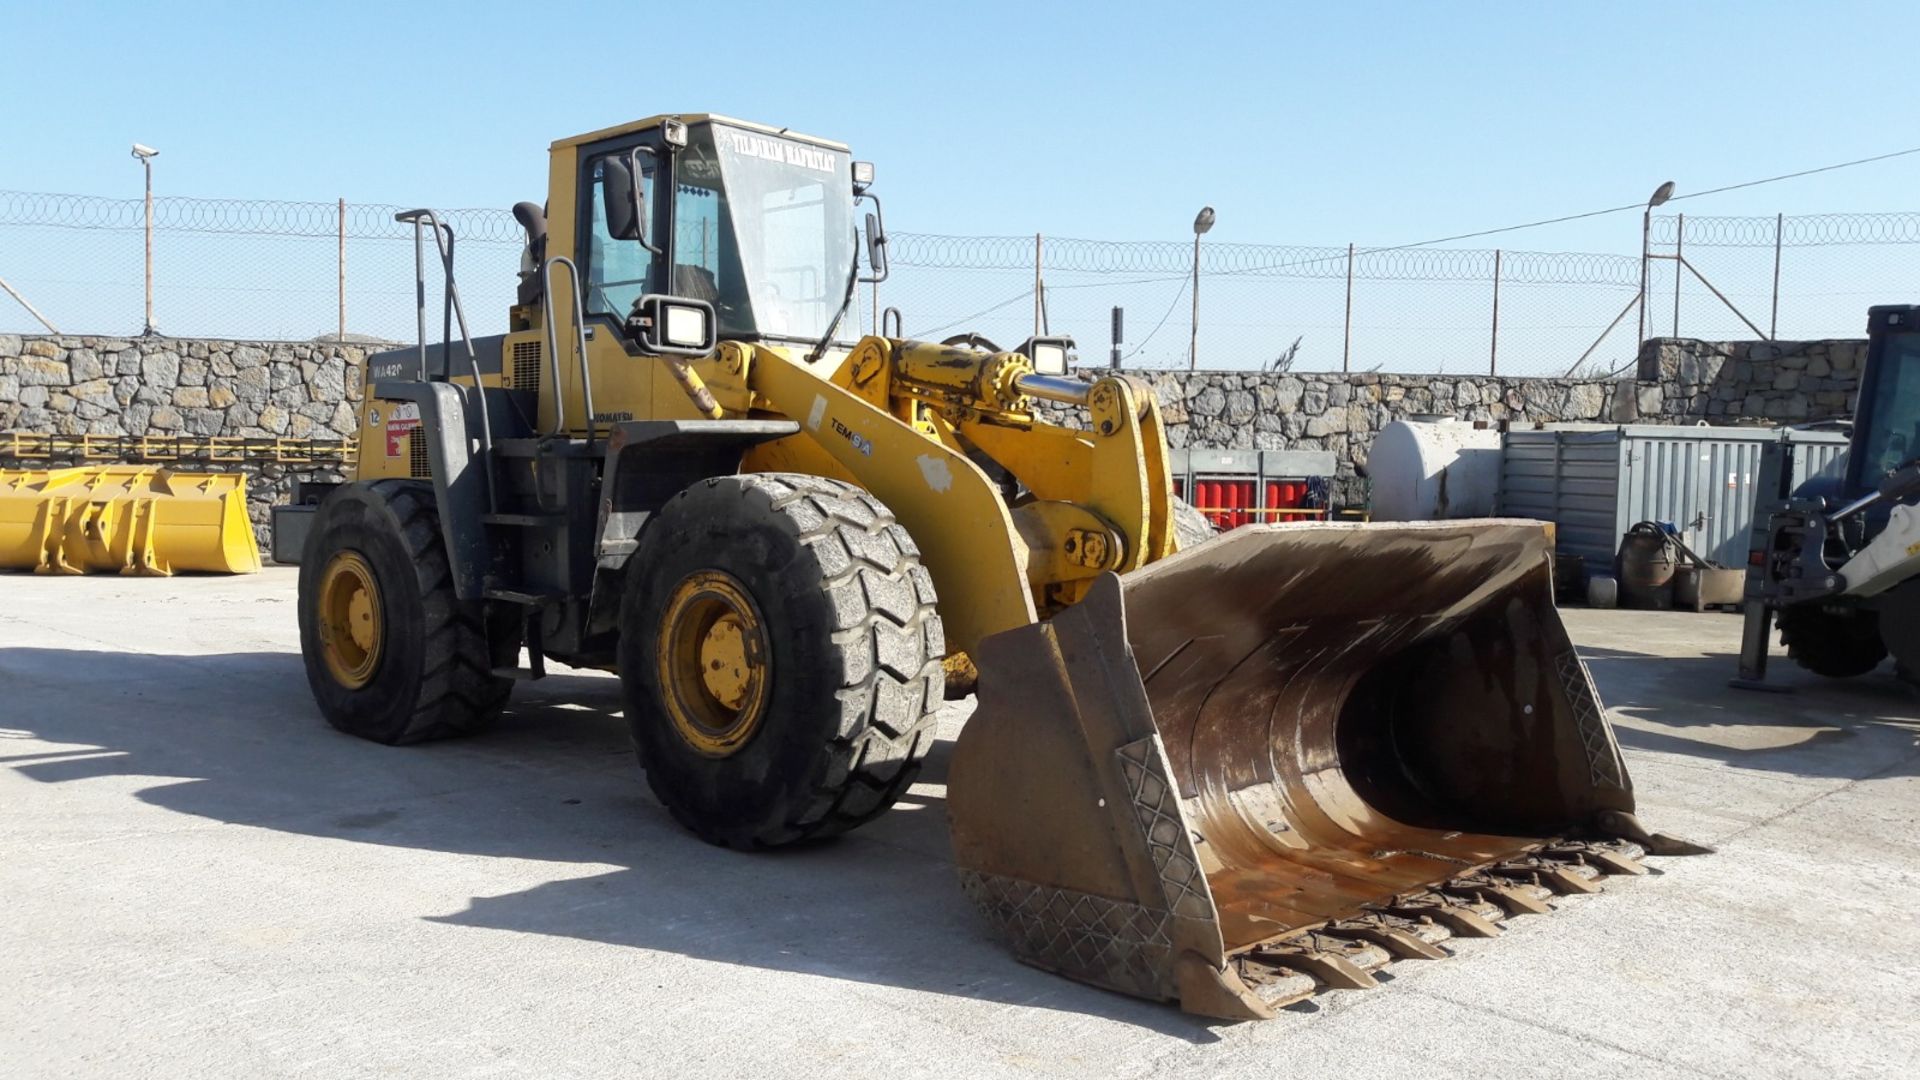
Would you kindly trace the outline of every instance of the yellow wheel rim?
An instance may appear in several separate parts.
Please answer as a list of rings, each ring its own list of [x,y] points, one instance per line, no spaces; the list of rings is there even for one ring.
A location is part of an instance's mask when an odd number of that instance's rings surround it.
[[[318,600],[318,624],[322,657],[334,681],[350,689],[359,689],[369,682],[380,660],[384,638],[379,590],[370,567],[358,552],[342,551],[332,556],[323,573]]]
[[[708,570],[688,575],[674,590],[663,612],[656,652],[656,663],[664,706],[676,732],[696,753],[722,759],[738,751],[756,732],[766,708],[770,656],[763,624],[756,607],[739,581],[724,572]]]

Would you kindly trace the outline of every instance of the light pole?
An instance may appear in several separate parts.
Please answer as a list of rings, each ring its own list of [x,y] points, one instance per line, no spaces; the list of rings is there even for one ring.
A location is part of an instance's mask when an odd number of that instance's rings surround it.
[[[1659,185],[1650,197],[1643,215],[1643,241],[1640,288],[1638,296],[1639,314],[1639,330],[1637,346],[1644,344],[1648,322],[1647,304],[1650,252],[1650,229],[1651,211],[1669,200],[1675,192],[1675,183],[1670,180]]]
[[[153,308],[153,227],[152,160],[160,151],[139,143],[133,143],[131,150],[132,156],[140,160],[143,166],[145,178],[144,217],[145,249],[145,324],[143,333],[148,336],[156,333]]]
[[[1216,217],[1214,209],[1208,205],[1198,213],[1193,224],[1194,238],[1192,292],[1192,316],[1191,320],[1189,370],[1197,370],[1198,287],[1200,272],[1200,238],[1212,228]]]

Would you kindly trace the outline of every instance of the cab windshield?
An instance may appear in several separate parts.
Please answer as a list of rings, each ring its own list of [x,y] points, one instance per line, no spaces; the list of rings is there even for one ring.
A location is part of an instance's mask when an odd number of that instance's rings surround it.
[[[1864,460],[1855,475],[1861,488],[1873,487],[1883,475],[1920,455],[1920,332],[1894,333],[1887,338],[1882,356],[1878,358],[1871,392],[1873,396],[1868,429],[1861,443]]]
[[[690,129],[688,146],[676,156],[675,228],[673,293],[714,302],[722,335],[757,336],[813,341],[824,335],[843,302],[854,255],[850,161],[845,151],[713,123]]]

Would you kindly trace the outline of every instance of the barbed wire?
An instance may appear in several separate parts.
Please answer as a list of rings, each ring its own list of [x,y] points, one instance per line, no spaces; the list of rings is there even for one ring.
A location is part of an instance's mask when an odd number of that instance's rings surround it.
[[[1046,274],[1151,274],[1135,283],[1177,280],[1192,273],[1193,250],[1189,244],[1163,241],[1114,242],[1069,238],[1042,238],[1040,256]],[[1034,239],[1029,236],[961,236],[898,232],[889,236],[890,255],[896,265],[913,268],[1031,271],[1035,260]],[[1337,279],[1346,277],[1350,255],[1347,248],[1220,243],[1201,246],[1201,276],[1219,275]],[[1351,252],[1354,278],[1370,280],[1489,281],[1493,278],[1495,250],[1433,248]],[[1633,285],[1638,281],[1638,260],[1631,256],[1598,253],[1501,251],[1501,280],[1519,283]]]
[[[1671,247],[1678,238],[1684,246],[1739,247],[1773,247],[1777,241],[1783,246],[1807,246],[1920,243],[1920,212],[1822,214],[1775,217],[1685,217],[1684,232],[1680,224],[1681,215],[1662,215],[1654,217],[1651,238],[1656,245]]]
[[[1201,247],[1201,275],[1344,278],[1351,256],[1354,277],[1369,280],[1491,281],[1494,249],[1437,248],[1355,249],[1325,246],[1211,243]],[[1652,243],[1670,247],[1677,237],[1692,246],[1755,247],[1782,246],[1920,243],[1920,211],[1755,217],[1689,216],[1681,236],[1680,215],[1657,215],[1653,220]],[[329,202],[160,196],[154,199],[154,228],[174,232],[324,238],[341,234],[341,205]],[[1054,273],[1165,275],[1145,281],[1169,280],[1192,273],[1192,246],[1176,241],[1114,241],[1049,236],[1041,241],[1043,268]],[[966,236],[905,232],[891,235],[890,252],[896,265],[934,269],[1031,270],[1035,252],[1030,236]],[[0,224],[131,231],[144,225],[143,199],[0,190]],[[1502,251],[1501,280],[1518,283],[1626,285],[1638,282],[1638,260],[1630,255],[1583,252]],[[456,208],[437,211],[463,242],[519,244],[525,235],[508,210],[493,208]],[[411,207],[380,203],[346,203],[344,225],[346,238],[409,240],[413,229],[393,216]]]
[[[333,238],[341,232],[341,206],[337,203],[247,199],[214,199],[161,195],[153,200],[155,230],[216,234]],[[13,225],[106,230],[133,230],[144,226],[144,200],[54,193],[0,191],[0,225]],[[525,234],[509,212],[484,207],[435,210],[441,220],[453,226],[458,242],[491,243],[521,243]],[[413,225],[394,220],[394,214],[414,208],[392,204],[346,203],[344,221],[346,238],[411,240]]]

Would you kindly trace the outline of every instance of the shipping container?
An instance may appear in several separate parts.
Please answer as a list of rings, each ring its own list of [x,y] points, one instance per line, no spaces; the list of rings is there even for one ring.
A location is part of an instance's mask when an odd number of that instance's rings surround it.
[[[1610,568],[1622,534],[1638,521],[1672,522],[1685,543],[1703,557],[1729,567],[1745,566],[1755,504],[1755,483],[1764,446],[1785,439],[1797,445],[1795,486],[1814,474],[1841,474],[1848,438],[1841,432],[1790,429],[1641,425],[1556,425],[1540,430],[1514,430],[1506,433],[1503,448],[1500,514],[1555,522],[1559,553],[1580,557],[1588,574]]]

